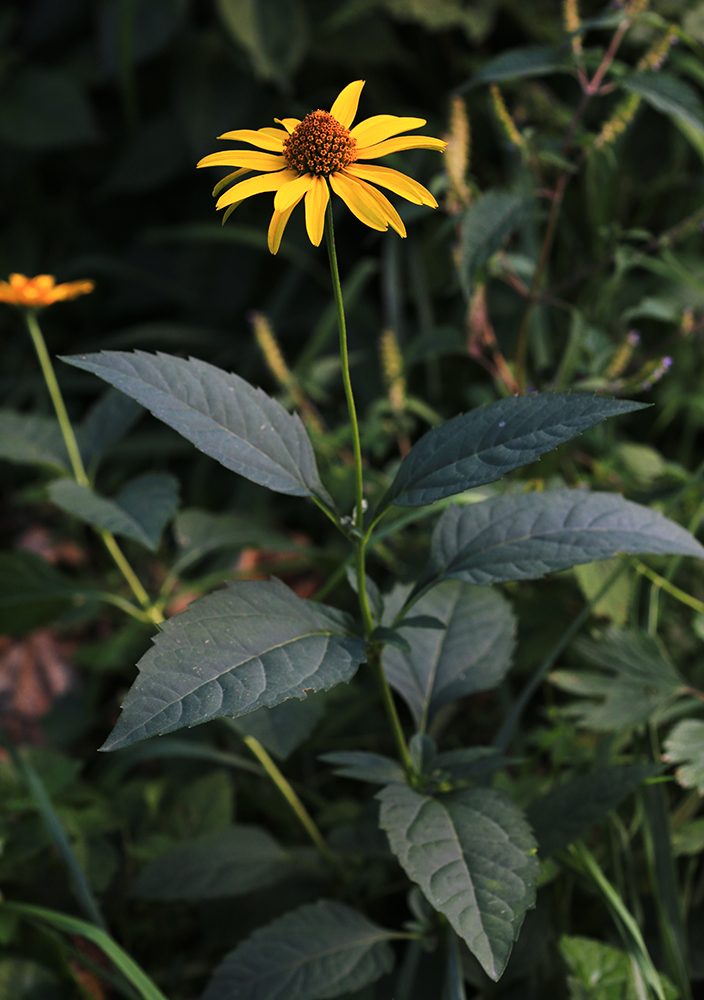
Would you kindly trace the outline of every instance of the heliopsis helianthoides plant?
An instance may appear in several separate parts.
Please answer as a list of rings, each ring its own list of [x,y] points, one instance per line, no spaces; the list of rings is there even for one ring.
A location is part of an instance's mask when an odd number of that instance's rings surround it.
[[[239,168],[217,184],[212,194],[217,195],[230,183],[237,182],[218,198],[217,209],[227,209],[223,222],[243,200],[259,193],[275,192],[273,213],[268,232],[268,244],[272,255],[277,253],[285,227],[295,207],[305,197],[305,222],[310,241],[316,246],[321,243],[331,188],[361,222],[375,230],[386,231],[389,226],[405,238],[406,230],[400,216],[388,198],[373,185],[379,185],[415,204],[437,207],[436,199],[424,186],[397,170],[368,162],[396,152],[420,148],[443,151],[447,144],[440,139],[426,136],[404,136],[399,133],[421,127],[427,122],[421,118],[377,115],[362,121],[352,128],[365,80],[357,80],[343,89],[329,111],[314,110],[302,120],[294,118],[276,119],[281,128],[240,129],[222,134],[221,139],[245,142],[263,151],[227,150],[210,154],[199,161],[198,166],[230,166]],[[257,176],[243,180],[239,178],[256,170]]]
[[[218,207],[229,209],[258,192],[275,194],[268,246],[275,254],[291,212],[303,198],[309,239],[318,246],[325,231],[339,331],[340,365],[347,405],[354,480],[354,510],[344,509],[321,481],[312,439],[299,416],[237,375],[198,360],[141,352],[107,351],[65,359],[126,393],[230,470],[267,489],[313,502],[345,540],[347,552],[324,593],[349,578],[356,595],[342,597],[356,614],[299,595],[279,580],[232,580],[160,625],[104,750],[112,750],[219,718],[231,736],[234,729],[282,794],[321,858],[305,904],[293,909],[287,888],[281,917],[236,946],[216,971],[203,1000],[268,1000],[275,997],[311,1000],[359,993],[394,968],[393,939],[410,948],[398,978],[386,980],[387,996],[406,997],[423,949],[438,951],[434,966],[445,979],[431,995],[461,998],[465,946],[492,980],[501,977],[527,910],[534,905],[541,861],[582,833],[582,826],[556,832],[557,806],[537,798],[531,805],[531,823],[508,793],[506,775],[491,786],[531,695],[554,661],[548,658],[507,715],[491,746],[458,746],[459,736],[445,735],[453,701],[501,684],[513,661],[515,619],[506,596],[491,585],[530,579],[622,553],[673,553],[704,557],[704,549],[687,531],[662,515],[614,494],[569,490],[492,492],[480,502],[449,504],[451,497],[498,480],[608,417],[640,409],[641,404],[584,393],[539,393],[502,399],[429,430],[398,461],[366,480],[350,374],[343,302],[332,225],[331,191],[368,227],[406,234],[398,213],[377,185],[420,205],[436,206],[432,195],[412,178],[370,160],[413,147],[443,151],[440,139],[400,134],[423,124],[423,119],[377,115],[352,127],[363,85],[359,80],[344,89],[329,111],[313,111],[302,120],[283,118],[277,127],[230,132],[225,136],[260,148],[211,154],[199,163],[238,168],[218,185]],[[359,827],[348,839],[328,839],[269,751],[284,757],[309,734],[321,701],[300,704],[311,695],[351,681],[359,668],[372,673],[389,726],[365,743],[386,752],[329,752],[321,760],[343,778],[378,784],[378,820],[394,859]],[[133,894],[156,900],[188,899],[258,891],[307,868],[308,861],[256,826],[238,826],[199,846],[181,845],[146,866]],[[379,524],[395,508],[430,508],[416,517],[436,515],[427,565],[416,581],[405,581],[383,592],[367,572],[368,554],[415,517],[408,510],[392,526]],[[131,496],[131,531],[140,516],[153,524],[153,500]],[[380,896],[398,929],[386,930],[369,919]],[[162,588],[140,612],[160,621],[166,596]],[[585,822],[585,831],[609,812],[611,800],[607,794]],[[196,552],[216,551],[222,530],[213,526]],[[310,801],[329,819],[336,809],[318,793]],[[366,855],[375,859],[371,883],[359,864]],[[81,506],[99,519],[106,500]],[[388,884],[380,889],[376,870],[388,866]],[[409,879],[399,887],[398,864]],[[326,795],[334,783],[320,776]],[[408,924],[407,897],[416,920]],[[338,460],[349,466],[347,447]],[[403,535],[392,550],[402,553]]]

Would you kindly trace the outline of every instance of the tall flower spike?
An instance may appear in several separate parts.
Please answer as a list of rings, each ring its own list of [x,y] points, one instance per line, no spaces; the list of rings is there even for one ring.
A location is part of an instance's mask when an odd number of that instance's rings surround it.
[[[355,216],[372,229],[386,231],[390,226],[402,236],[407,235],[402,220],[389,200],[375,185],[385,188],[415,204],[437,208],[436,199],[423,185],[395,169],[365,162],[402,150],[425,148],[443,152],[447,144],[439,139],[426,136],[406,136],[399,133],[425,125],[425,119],[384,115],[371,117],[352,127],[364,82],[359,79],[342,90],[329,111],[314,110],[302,120],[294,118],[277,119],[278,128],[242,129],[226,133],[218,138],[246,142],[259,150],[229,150],[211,154],[200,160],[197,167],[222,166],[239,168],[216,185],[217,209],[226,209],[225,218],[244,200],[256,194],[270,192],[274,194],[274,209],[268,232],[268,244],[271,254],[277,254],[286,225],[295,207],[304,199],[306,228],[311,241],[316,247],[322,242],[325,215],[331,191],[340,197]],[[257,175],[241,179],[242,175],[253,172]]]
[[[93,291],[94,285],[92,281],[86,280],[64,283],[56,285],[53,275],[42,274],[31,278],[19,273],[14,273],[9,276],[9,281],[0,281],[0,302],[24,308],[42,308],[61,301],[70,300]]]

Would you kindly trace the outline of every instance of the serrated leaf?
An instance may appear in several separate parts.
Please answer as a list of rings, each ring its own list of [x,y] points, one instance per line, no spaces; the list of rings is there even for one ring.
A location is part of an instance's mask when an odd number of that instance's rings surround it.
[[[545,493],[502,496],[464,507],[451,506],[439,520],[432,537],[430,563],[422,582],[456,578],[475,584],[491,584],[510,580],[533,579],[580,564],[612,557],[619,553],[638,554],[678,554],[704,558],[704,548],[684,528],[655,511],[627,500],[617,494],[591,493],[578,490],[558,490]]]
[[[575,641],[573,647],[584,659],[606,671],[601,673],[563,670],[552,673],[550,680],[563,690],[576,695],[582,695],[584,699],[570,705],[566,712],[583,726],[599,731],[620,731],[640,725],[686,691],[686,684],[655,638],[640,632],[610,628],[598,643],[584,638]],[[604,700],[597,702],[588,699],[599,698]]]
[[[93,489],[68,479],[57,480],[49,485],[50,497],[62,510],[97,528],[133,539],[154,552],[158,546],[163,529],[175,511],[178,504],[178,481],[168,473],[146,473],[128,482],[122,490],[112,499],[100,496]]]
[[[395,478],[380,506],[382,510],[392,503],[401,506],[422,506],[478,486],[499,480],[508,472],[528,464],[606,418],[640,409],[644,404],[598,396],[560,392],[507,398],[456,417],[425,434],[412,448],[401,463]]]
[[[423,730],[441,706],[464,695],[496,686],[509,668],[515,644],[515,621],[509,604],[498,592],[488,588],[473,587],[459,581],[447,581],[428,592],[414,605],[414,609],[443,623],[445,628],[408,628],[402,620],[397,630],[410,641],[410,652],[391,647],[384,649],[383,667],[390,684],[406,701],[418,726]]]
[[[44,466],[48,466],[64,471],[70,470],[70,461],[62,437],[58,421],[53,418],[36,415],[17,413],[10,410],[1,410],[0,415],[0,458],[14,463]]]
[[[201,1000],[304,1000],[321,1000],[356,991],[378,979],[393,968],[393,953],[388,943],[395,935],[372,923],[356,911],[341,903],[326,900],[298,908],[256,932],[227,957],[216,970]]]
[[[568,60],[561,50],[545,46],[529,46],[507,50],[489,61],[474,75],[466,86],[476,86],[482,84],[493,83],[508,79],[526,78],[546,75],[557,72],[573,72]]]
[[[669,763],[678,764],[676,775],[680,784],[688,788],[696,787],[700,795],[704,795],[704,722],[697,719],[686,719],[676,725],[665,741],[663,758]]]
[[[473,203],[463,216],[460,234],[459,257],[458,269],[460,282],[465,295],[470,298],[477,271],[500,249],[513,231],[526,218],[531,207],[531,200],[523,194],[497,190],[490,190]]]
[[[403,652],[407,653],[411,653],[411,646],[408,640],[396,630],[382,626],[378,626],[372,632],[369,638],[371,643],[387,644],[397,648]]]
[[[436,798],[423,795],[404,785],[396,784],[383,789],[377,796],[381,801],[380,824],[387,834],[392,848],[409,877],[418,884],[431,904],[446,917],[491,978],[497,980],[503,972],[527,909],[534,905],[538,865],[533,837],[523,815],[501,792],[479,787]]]
[[[661,769],[659,765],[645,764],[634,764],[607,768],[601,768],[586,775],[578,776],[555,788],[531,803],[527,810],[527,815],[538,841],[540,857],[546,858],[584,836],[645,781]]]
[[[228,468],[269,489],[290,495],[316,497],[329,506],[332,502],[320,481],[310,440],[299,417],[289,413],[276,401],[238,376],[193,358],[187,360],[158,353],[104,351],[100,353],[62,358],[68,363],[97,375],[136,400],[206,453]]]
[[[349,680],[365,657],[365,642],[351,634],[355,625],[348,615],[314,602],[303,600],[278,580],[235,582],[194,602],[185,612],[163,623],[154,645],[139,662],[140,673],[124,702],[122,716],[102,749],[110,750],[222,716],[236,717],[264,706],[271,707],[290,698],[304,698],[309,691],[326,690],[340,682]]]
[[[324,703],[322,695],[309,694],[304,700],[290,699],[270,708],[264,707],[239,718],[231,720],[231,724],[243,735],[255,737],[271,754],[281,760],[287,759],[294,750],[309,737],[324,714]]]
[[[629,91],[638,95],[657,110],[686,122],[700,133],[704,133],[704,107],[695,89],[683,80],[668,73],[658,72],[641,72],[620,79],[619,84]]]
[[[405,774],[402,768],[395,760],[380,754],[358,751],[337,751],[319,755],[319,759],[325,762],[336,766],[334,773],[339,776],[371,783],[386,784],[405,781]]]
[[[215,899],[238,896],[274,884],[288,876],[296,868],[291,856],[267,831],[255,826],[238,825],[217,831],[171,849],[143,869],[131,888],[130,895],[135,898],[162,901]]]
[[[45,560],[30,552],[17,551],[10,553],[0,553],[0,633],[21,634],[56,618],[71,607],[95,596],[92,589],[56,569]]]

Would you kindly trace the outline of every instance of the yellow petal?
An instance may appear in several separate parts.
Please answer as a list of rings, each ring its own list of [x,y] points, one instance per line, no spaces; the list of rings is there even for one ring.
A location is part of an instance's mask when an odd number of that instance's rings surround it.
[[[289,134],[293,132],[296,126],[300,124],[300,120],[295,118],[276,119],[275,117],[275,121],[283,126]]]
[[[268,235],[268,246],[270,253],[275,255],[278,251],[284,230],[293,211],[296,206],[294,204],[282,212],[275,209],[269,226]]]
[[[356,115],[361,92],[365,84],[365,80],[358,80],[346,86],[340,93],[333,104],[330,110],[330,114],[341,124],[346,128],[350,127]]]
[[[270,127],[265,127],[258,130],[258,132],[276,138],[280,138],[282,142],[287,138],[289,134],[286,130]]]
[[[221,196],[216,204],[216,209],[220,209],[234,203],[263,192],[276,191],[288,182],[296,178],[295,172],[290,170],[284,170],[277,173],[268,173],[250,178],[237,183]]]
[[[437,208],[437,201],[425,187],[413,179],[398,171],[381,165],[371,164],[354,163],[345,168],[345,172],[356,178],[383,186],[413,203]]]
[[[218,182],[213,189],[212,196],[214,197],[220,194],[220,192],[232,182],[243,175],[251,172],[251,168],[241,168],[229,174]]]
[[[287,164],[283,156],[249,150],[226,150],[207,155],[197,163],[197,167],[220,166],[246,167],[252,169],[263,171],[273,171],[283,169]]]
[[[273,130],[267,130],[265,129],[257,130],[242,129],[228,132],[217,137],[220,139],[247,142],[262,149],[280,153],[283,146],[283,139],[287,135],[280,130],[276,130],[279,136],[272,135]]]
[[[405,227],[397,211],[389,200],[379,191],[364,181],[356,179],[353,181],[364,189],[363,197],[367,199],[369,203],[374,203],[378,211],[398,234],[404,238],[407,236]]]
[[[325,214],[329,198],[329,190],[326,181],[321,177],[314,177],[313,182],[305,196],[305,212],[306,228],[312,244],[318,247],[321,243],[324,229]]]
[[[274,204],[276,211],[283,212],[290,207],[296,206],[312,185],[315,179],[313,175],[308,174],[304,174],[300,176],[296,175],[294,171],[288,171],[293,175],[293,179],[278,190],[274,200]]]
[[[380,231],[387,231],[389,221],[384,218],[377,205],[373,200],[367,197],[367,184],[363,188],[361,183],[345,175],[341,171],[330,175],[330,183],[333,191],[342,199],[353,214],[362,222],[370,228]]]
[[[424,148],[443,152],[447,146],[446,142],[436,138],[424,136],[400,136],[368,146],[356,149],[357,159],[372,159],[399,151],[418,148]]]
[[[399,117],[391,115],[377,115],[360,122],[351,130],[351,134],[357,141],[358,145],[364,147],[380,142],[405,131],[421,127],[427,123],[425,119],[410,117]]]

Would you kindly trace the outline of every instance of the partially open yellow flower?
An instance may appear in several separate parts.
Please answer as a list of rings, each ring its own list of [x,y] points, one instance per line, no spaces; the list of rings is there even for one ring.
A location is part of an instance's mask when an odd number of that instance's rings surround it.
[[[28,308],[38,308],[45,307],[57,302],[69,300],[93,291],[94,285],[93,281],[86,280],[64,283],[56,285],[54,276],[44,274],[30,278],[18,273],[14,273],[9,276],[9,282],[0,281],[0,301],[12,305]]]
[[[437,207],[437,201],[425,187],[397,170],[360,161],[373,160],[398,151],[420,148],[444,151],[447,144],[442,140],[425,136],[400,136],[401,132],[425,125],[425,119],[384,115],[373,116],[351,128],[365,81],[358,80],[344,88],[328,112],[317,109],[301,120],[294,118],[276,119],[281,128],[242,129],[226,133],[218,138],[246,142],[266,152],[231,150],[211,154],[200,160],[197,166],[231,166],[239,168],[217,184],[212,194],[217,195],[233,181],[238,181],[218,199],[216,209],[227,208],[225,219],[245,199],[261,192],[275,192],[274,211],[268,231],[268,244],[272,255],[278,251],[285,227],[294,208],[305,197],[306,228],[311,242],[318,247],[322,239],[330,189],[340,196],[354,215],[373,230],[386,231],[389,225],[402,236],[407,235],[403,223],[390,201],[369,182],[380,185],[416,204]],[[259,175],[243,180],[238,178],[257,170]]]

